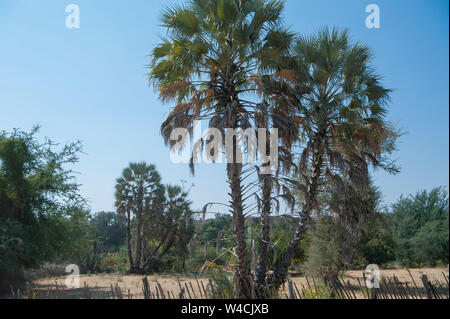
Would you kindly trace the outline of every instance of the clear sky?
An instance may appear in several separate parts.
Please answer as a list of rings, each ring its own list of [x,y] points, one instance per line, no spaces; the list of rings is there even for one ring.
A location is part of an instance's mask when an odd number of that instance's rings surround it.
[[[159,102],[153,89],[147,86],[145,65],[149,63],[148,55],[164,30],[159,27],[158,15],[168,1],[158,0],[0,0],[0,130],[19,128],[28,131],[36,124],[42,125],[40,134],[62,143],[79,139],[83,142],[85,153],[77,167],[82,194],[88,198],[93,212],[113,209],[114,181],[130,161],[145,161],[156,164],[164,183],[179,183],[184,180],[195,184],[190,194],[196,209],[210,201],[228,202],[224,165],[199,165],[195,178],[190,177],[188,166],[172,164],[159,132],[160,125],[170,108]],[[285,15],[287,24],[294,30],[301,33],[313,32],[326,25],[349,28],[354,38],[370,45],[376,53],[375,63],[379,73],[384,76],[386,86],[394,89],[389,117],[410,133],[400,139],[400,150],[395,155],[402,168],[401,174],[393,177],[379,171],[374,175],[385,196],[385,203],[390,204],[400,196],[441,185],[449,186],[449,4],[446,0],[369,0],[287,0]],[[381,9],[381,29],[366,29],[366,5],[376,3]],[[80,29],[67,29],[65,7],[72,3],[80,5]]]

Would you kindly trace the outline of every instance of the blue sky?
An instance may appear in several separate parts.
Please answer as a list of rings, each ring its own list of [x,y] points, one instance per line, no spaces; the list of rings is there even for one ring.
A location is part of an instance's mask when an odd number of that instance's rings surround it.
[[[92,211],[113,210],[114,181],[130,161],[145,161],[155,163],[163,178],[163,182],[179,184],[183,180],[196,185],[190,191],[195,208],[200,208],[208,201],[228,202],[224,165],[199,165],[194,179],[186,166],[172,164],[159,132],[160,125],[170,108],[161,104],[152,88],[147,87],[145,65],[149,63],[148,55],[164,30],[159,27],[158,15],[167,2],[160,0],[69,0],[0,0],[0,131],[18,128],[29,131],[34,124],[42,125],[40,137],[47,136],[60,143],[77,140],[83,141],[85,153],[76,167],[82,192],[90,201]],[[385,203],[390,204],[400,196],[436,186],[449,184],[449,5],[448,1],[362,0],[287,0],[285,15],[287,24],[294,30],[301,33],[313,32],[326,25],[349,28],[354,38],[368,44],[376,53],[375,64],[387,87],[395,89],[388,117],[410,133],[401,138],[398,152],[394,154],[402,168],[400,175],[392,176],[378,171],[374,175],[385,196]],[[366,5],[376,3],[381,9],[381,29],[366,29]],[[66,6],[72,3],[79,5],[81,16],[81,29],[66,29]]]

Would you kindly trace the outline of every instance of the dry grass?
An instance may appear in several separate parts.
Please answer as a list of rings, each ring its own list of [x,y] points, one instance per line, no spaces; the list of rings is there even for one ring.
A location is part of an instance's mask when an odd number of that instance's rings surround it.
[[[398,269],[380,270],[381,277],[390,278],[396,276],[402,284],[406,284],[407,283],[409,287],[414,287],[413,278],[418,287],[422,287],[421,275],[425,274],[428,276],[428,280],[433,283],[437,281],[442,283],[444,281],[443,272],[448,276],[449,272],[449,268],[422,268],[420,269],[409,269],[411,276],[406,269]],[[360,284],[364,285],[363,271],[360,270],[356,271],[348,271],[341,277],[346,283],[349,282],[355,289],[355,293],[358,298],[362,298],[363,294],[360,288]],[[313,287],[314,285],[312,278],[306,279],[306,277],[291,278],[299,289]],[[283,289],[283,296],[287,291],[287,284]]]
[[[94,292],[94,297],[97,296],[103,297],[104,294],[111,292],[111,287],[117,284],[125,295],[130,294],[133,299],[140,299],[144,298],[142,289],[143,287],[142,276],[130,276],[111,274],[100,274],[96,275],[80,275],[80,285],[82,288],[73,290],[66,290],[70,297],[79,296],[83,295],[83,287],[86,285]],[[175,276],[147,276],[150,285],[150,289],[154,292],[158,282],[161,286],[165,293],[170,292],[176,294],[180,291],[178,280]],[[47,294],[49,289],[55,289],[56,286],[65,287],[65,277],[59,277],[57,278],[47,278],[34,281],[32,284],[33,289],[37,292],[37,296],[43,297]],[[190,290],[196,294],[195,297],[200,298],[200,293],[198,287],[203,282],[205,289],[208,281],[207,279],[198,279],[198,284],[196,278],[180,277],[179,279],[182,286],[188,285]]]
[[[111,287],[117,284],[126,297],[130,296],[134,299],[141,299],[144,297],[143,292],[142,276],[127,276],[112,274],[99,274],[97,275],[84,275],[80,276],[81,289],[63,289],[65,286],[65,277],[49,278],[39,279],[33,282],[32,286],[37,298],[44,298],[56,290],[66,298],[82,298],[85,292],[83,287],[89,287],[93,297],[98,298],[111,297]],[[156,276],[147,276],[150,285],[150,289],[156,296],[157,286],[159,284],[166,295],[170,295],[170,298],[175,297],[180,290],[180,284],[183,288],[188,287],[185,291],[191,292],[191,296],[186,295],[186,297],[197,298],[201,298],[202,294],[208,283],[208,279],[202,278],[197,280],[191,277],[179,277],[179,282],[176,276],[162,275]],[[426,274],[431,282],[439,281],[443,282],[443,277],[442,273],[448,274],[448,268],[436,269],[425,268],[421,269],[410,269],[412,276],[419,287],[422,287],[421,278],[421,274]],[[394,270],[381,270],[381,277],[393,277],[394,275],[403,283],[408,283],[412,288],[414,285],[413,280],[406,269],[396,269]],[[363,271],[348,271],[343,275],[343,280],[350,283],[355,289],[356,296],[361,299],[362,293],[359,288],[358,278],[363,283]],[[306,288],[314,286],[314,281],[311,277],[308,280],[304,277],[291,278],[298,289]],[[281,297],[287,296],[287,284],[282,290]]]

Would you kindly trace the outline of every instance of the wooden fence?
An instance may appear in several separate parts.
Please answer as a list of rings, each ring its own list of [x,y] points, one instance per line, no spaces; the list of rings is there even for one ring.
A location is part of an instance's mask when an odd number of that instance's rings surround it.
[[[442,272],[442,278],[430,280],[426,274],[422,274],[420,282],[416,281],[408,270],[411,280],[401,282],[398,277],[394,275],[390,277],[386,276],[382,277],[378,288],[369,288],[364,273],[362,278],[343,279],[344,277],[336,278],[325,285],[324,281],[311,277],[306,277],[305,283],[296,283],[290,278],[280,291],[267,297],[271,299],[449,299],[449,275]],[[24,289],[11,289],[10,299],[143,299],[231,299],[234,294],[231,283],[223,280],[218,284],[211,279],[207,280],[199,280],[195,277],[195,282],[183,282],[178,279],[178,291],[167,291],[156,279],[151,284],[145,275],[142,279],[142,294],[134,295],[128,289],[125,293],[118,284],[113,284],[107,289],[95,287],[89,287],[85,282],[82,288],[74,290],[65,288],[57,283],[54,287],[48,287],[47,290],[37,292],[28,282]]]

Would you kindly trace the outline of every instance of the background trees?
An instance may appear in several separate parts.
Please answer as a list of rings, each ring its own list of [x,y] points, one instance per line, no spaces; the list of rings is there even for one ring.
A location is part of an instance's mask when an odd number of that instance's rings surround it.
[[[448,263],[449,257],[449,209],[448,192],[442,186],[429,191],[422,191],[410,196],[400,198],[392,207],[392,214],[388,216],[389,227],[392,233],[393,238],[396,243],[396,259],[409,266],[434,265],[437,263],[443,264]]]
[[[191,219],[192,212],[190,208],[190,203],[187,199],[188,193],[183,191],[181,187],[169,185],[165,186],[161,184],[161,178],[154,165],[142,162],[137,164],[131,163],[123,172],[116,184],[116,204],[118,216],[125,216],[126,222],[127,245],[130,268],[128,273],[151,273],[159,270],[164,256],[174,247],[179,255],[183,260],[183,266],[186,256],[186,250],[193,232],[193,227]]]
[[[144,271],[151,273],[161,271],[161,266],[164,262],[163,258],[171,252],[175,255],[177,259],[181,259],[181,269],[185,270],[185,263],[188,253],[187,247],[194,234],[194,227],[192,218],[193,212],[190,207],[191,203],[187,198],[188,193],[179,186],[167,185],[165,188],[165,196],[160,209],[153,212],[147,219],[144,234],[146,249],[144,255]]]
[[[127,242],[130,267],[129,273],[139,273],[143,272],[142,258],[144,246],[144,236],[143,232],[145,223],[156,209],[160,209],[163,199],[163,187],[160,182],[161,178],[154,165],[149,165],[144,162],[139,163],[131,163],[128,167],[124,169],[121,177],[117,179],[116,186],[116,205],[118,214],[126,216],[127,224]],[[136,244],[134,253],[132,247],[132,217],[133,217]]]
[[[116,214],[115,212],[98,212],[92,217],[91,222],[92,226],[95,228],[97,244],[99,249],[104,252],[116,252],[125,244],[126,240],[126,221],[125,216]]]
[[[58,147],[50,141],[39,142],[35,136],[39,129],[35,128],[29,133],[21,131],[5,132],[0,132],[0,281],[33,267],[37,267],[63,253],[70,244],[70,238],[64,235],[70,231],[70,224],[66,221],[71,218],[78,219],[75,215],[84,209],[84,201],[78,193],[78,185],[75,181],[73,173],[68,167],[78,161],[78,155],[81,150],[81,144],[77,142]]]

